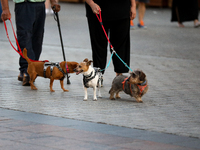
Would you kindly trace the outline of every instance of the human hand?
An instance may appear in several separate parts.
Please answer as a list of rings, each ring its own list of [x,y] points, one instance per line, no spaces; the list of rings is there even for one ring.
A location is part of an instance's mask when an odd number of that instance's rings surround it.
[[[132,6],[134,7],[131,7],[130,12],[130,19],[133,20],[136,16],[136,7]]]
[[[54,2],[52,2],[51,6],[53,11],[55,12],[59,12],[60,10],[60,5],[58,3]]]
[[[11,14],[9,10],[10,9],[7,9],[3,10],[3,11],[1,15],[2,22],[3,21],[7,21],[5,20],[11,19]]]
[[[91,8],[94,14],[99,14],[99,11],[101,11],[101,9],[99,5],[93,2],[95,1],[91,0],[86,0],[86,2]]]
[[[101,11],[101,8],[98,6],[100,5],[98,5],[95,3],[90,6],[94,14],[99,14],[99,11]]]

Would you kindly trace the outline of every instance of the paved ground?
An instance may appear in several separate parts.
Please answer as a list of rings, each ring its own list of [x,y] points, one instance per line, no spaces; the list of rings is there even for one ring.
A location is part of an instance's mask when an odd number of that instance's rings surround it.
[[[127,149],[195,149],[200,149],[200,91],[200,80],[199,76],[200,72],[200,57],[199,38],[200,29],[195,29],[192,22],[185,23],[186,28],[182,29],[178,28],[176,23],[170,23],[170,17],[171,13],[169,9],[153,8],[148,8],[146,14],[145,23],[149,26],[147,30],[136,29],[131,31],[131,69],[140,68],[146,73],[150,87],[148,92],[143,98],[144,104],[139,104],[127,95],[121,94],[122,100],[110,101],[108,92],[110,88],[112,80],[115,75],[112,64],[108,68],[104,76],[104,86],[101,90],[103,97],[96,102],[92,101],[92,89],[89,89],[89,101],[83,101],[82,76],[70,75],[71,85],[64,86],[71,91],[65,93],[60,89],[59,81],[54,82],[55,93],[49,93],[49,79],[37,78],[35,84],[38,89],[37,91],[33,91],[28,87],[21,86],[21,82],[17,81],[18,69],[18,55],[11,47],[7,39],[3,24],[0,24],[0,47],[1,51],[0,60],[0,113],[0,146],[10,149],[28,148],[37,149]],[[91,53],[87,22],[85,16],[85,9],[83,4],[61,3],[62,10],[59,14],[61,23],[61,27],[67,60],[80,62],[85,58],[91,59]],[[63,61],[57,25],[52,16],[47,16],[46,20],[45,35],[41,60],[46,59],[53,61]],[[10,38],[15,43],[8,20],[7,22]],[[10,0],[10,8],[12,11],[12,21],[14,25],[14,21],[13,3]],[[65,148],[66,145],[70,147]]]

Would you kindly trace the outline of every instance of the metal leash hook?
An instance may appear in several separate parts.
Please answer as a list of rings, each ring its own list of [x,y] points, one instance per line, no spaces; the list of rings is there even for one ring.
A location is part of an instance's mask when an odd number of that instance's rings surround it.
[[[59,32],[61,44],[63,56],[64,61],[66,61],[64,49],[62,37],[60,25],[59,17],[58,16],[58,12],[55,12],[54,10],[54,15],[55,13],[54,18],[57,22]],[[71,76],[68,76],[68,72],[66,70],[67,80],[67,84],[71,84],[69,78]],[[53,6],[52,9],[55,10],[55,6]]]

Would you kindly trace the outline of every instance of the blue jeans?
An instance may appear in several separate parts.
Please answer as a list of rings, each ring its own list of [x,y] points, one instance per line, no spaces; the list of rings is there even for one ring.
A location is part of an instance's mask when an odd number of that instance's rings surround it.
[[[44,31],[45,19],[46,15],[45,10],[45,6],[44,2],[22,2],[24,3],[19,3],[15,4],[15,16],[16,20],[17,38],[22,52],[24,48],[26,48],[28,57],[33,60],[39,60],[40,55],[42,51],[42,47]],[[20,56],[19,63],[20,67],[19,69],[21,73],[27,72],[27,69],[28,65],[26,60]]]

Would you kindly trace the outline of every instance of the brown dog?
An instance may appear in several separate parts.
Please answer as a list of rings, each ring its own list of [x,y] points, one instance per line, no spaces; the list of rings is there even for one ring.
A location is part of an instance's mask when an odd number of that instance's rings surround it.
[[[112,86],[109,92],[110,94],[110,98],[111,100],[115,100],[114,95],[116,92],[116,98],[120,98],[119,93],[119,92],[124,91],[125,93],[130,95],[130,96],[135,98],[137,102],[143,103],[141,102],[143,102],[141,98],[148,90],[148,83],[146,77],[146,76],[142,70],[136,69],[138,70],[134,70],[134,72],[130,73],[130,77],[129,77],[122,75],[117,76],[113,79]]]
[[[55,91],[52,88],[54,80],[60,80],[60,84],[63,91],[67,92],[68,90],[65,89],[63,85],[63,81],[67,70],[69,74],[70,73],[74,73],[74,69],[77,67],[78,63],[76,62],[69,62],[63,61],[59,64],[60,63],[50,63],[46,64],[46,63],[41,61],[35,62],[33,62],[28,58],[27,53],[27,49],[25,48],[24,47],[23,54],[24,57],[28,63],[28,66],[27,71],[30,77],[30,81],[29,82],[32,90],[37,90],[33,83],[37,77],[38,76],[39,76],[51,79],[50,80],[50,91],[53,92]]]

